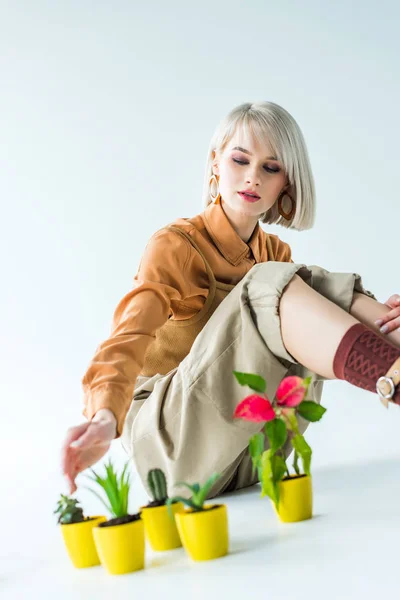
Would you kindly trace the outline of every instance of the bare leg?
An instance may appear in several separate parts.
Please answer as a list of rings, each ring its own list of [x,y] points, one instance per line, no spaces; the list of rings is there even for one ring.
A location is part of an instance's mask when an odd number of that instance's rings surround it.
[[[379,328],[374,325],[374,321],[388,312],[388,307],[362,294],[355,294],[350,313],[348,313],[306,284],[299,275],[295,275],[285,289],[282,295],[280,303],[280,313],[282,337],[287,350],[297,361],[309,369],[329,379],[336,379],[333,369],[333,361],[340,342],[348,330],[356,323],[363,322],[379,334]],[[387,335],[390,341],[400,345],[400,335],[397,331]]]

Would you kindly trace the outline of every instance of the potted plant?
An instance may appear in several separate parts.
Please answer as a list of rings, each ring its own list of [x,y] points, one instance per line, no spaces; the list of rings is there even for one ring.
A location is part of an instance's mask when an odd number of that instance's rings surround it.
[[[148,472],[147,481],[153,500],[145,506],[141,508],[141,516],[143,520],[146,536],[153,550],[158,551],[164,551],[174,549],[182,546],[175,520],[170,518],[167,502],[168,498],[166,478],[164,472],[160,469],[153,469]],[[176,501],[171,506],[171,510],[173,514],[183,510],[183,503]]]
[[[176,485],[186,486],[192,493],[192,497],[188,499],[179,496],[167,499],[167,504],[171,512],[171,518],[174,518],[171,509],[173,503],[177,501],[187,505],[189,509],[175,513],[175,519],[183,546],[191,558],[196,561],[210,560],[221,557],[227,554],[229,545],[227,509],[225,504],[213,504],[203,505],[215,481],[219,478],[219,474],[213,474],[202,487],[198,482],[192,485],[185,482]]]
[[[105,506],[112,518],[100,524],[93,529],[94,540],[101,563],[110,574],[121,574],[136,571],[144,568],[144,561],[145,547],[143,522],[139,513],[133,514],[128,513],[128,505],[130,485],[129,475],[127,475],[128,462],[126,463],[119,477],[110,460],[105,466],[106,473],[104,478],[91,469],[92,477],[88,477],[101,487],[108,499],[108,503],[93,489],[89,488],[91,492],[95,494]]]
[[[107,520],[105,516],[84,517],[83,510],[78,504],[79,500],[61,494],[61,497],[53,514],[58,514],[58,522],[61,526],[61,530],[66,548],[73,565],[77,568],[84,568],[99,565],[100,561],[94,542],[92,532],[93,528],[101,522]]]
[[[264,432],[258,432],[249,439],[249,450],[252,460],[254,471],[257,470],[262,489],[262,496],[268,495],[281,522],[295,522],[312,518],[312,493],[311,462],[312,450],[299,430],[297,417],[300,416],[311,422],[319,421],[326,411],[320,404],[304,399],[311,381],[311,377],[303,379],[296,376],[290,376],[283,379],[278,387],[275,398],[272,402],[266,395],[266,382],[260,375],[233,371],[239,384],[248,386],[257,393],[247,396],[236,408],[234,417],[256,422],[265,422]],[[287,465],[283,448],[287,441],[291,442],[294,451],[293,458],[293,468],[295,473],[291,474]],[[269,443],[269,448],[265,449],[265,435]],[[302,462],[303,472],[301,472],[299,465],[299,457]]]

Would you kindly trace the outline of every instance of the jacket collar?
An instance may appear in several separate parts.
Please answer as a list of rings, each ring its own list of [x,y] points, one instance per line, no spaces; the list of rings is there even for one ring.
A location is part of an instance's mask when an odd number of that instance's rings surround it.
[[[203,213],[203,218],[206,230],[221,253],[229,263],[235,266],[239,264],[248,254],[250,247],[257,263],[261,262],[261,255],[262,245],[265,244],[265,233],[261,228],[258,222],[250,239],[247,243],[242,240],[232,226],[225,213],[219,199],[217,202],[209,204]]]

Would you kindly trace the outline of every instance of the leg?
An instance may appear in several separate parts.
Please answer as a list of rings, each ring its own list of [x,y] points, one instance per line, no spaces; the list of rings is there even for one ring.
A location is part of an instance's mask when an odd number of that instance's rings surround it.
[[[134,460],[139,474],[145,486],[148,470],[156,466],[163,469],[167,477],[169,494],[188,493],[184,488],[177,489],[173,486],[180,481],[203,482],[215,471],[223,474],[210,493],[216,495],[231,483],[233,487],[252,484],[251,470],[240,471],[235,483],[235,473],[245,454],[250,436],[261,430],[260,424],[234,419],[233,414],[238,403],[248,394],[248,390],[239,385],[233,375],[233,370],[260,374],[266,379],[268,397],[273,398],[282,379],[289,373],[304,377],[313,375],[307,398],[319,402],[321,398],[324,374],[333,377],[332,366],[333,356],[342,336],[357,320],[349,311],[356,291],[363,289],[358,276],[354,274],[329,273],[318,267],[272,261],[255,265],[217,308],[196,338],[189,353],[178,367],[165,375],[157,374],[143,381],[143,387],[138,386],[124,426],[122,438],[124,448]],[[299,419],[300,433],[306,430],[309,422]],[[307,342],[308,357],[302,355]],[[251,464],[246,457],[243,468]],[[306,306],[317,302],[311,311]],[[325,363],[318,358],[324,352]],[[325,303],[321,312],[321,302]],[[292,353],[286,349],[285,342]]]
[[[362,294],[355,293],[350,314],[320,294],[305,283],[301,277],[295,275],[286,287],[282,295],[280,303],[280,310],[282,337],[286,348],[296,360],[311,370],[316,372],[329,379],[336,378],[333,368],[333,363],[337,349],[346,332],[355,324],[362,322],[379,333],[379,329],[374,325],[374,321],[387,312],[387,307]],[[391,334],[392,342],[400,344],[400,335],[397,331]]]
[[[337,349],[341,340],[348,329],[357,323],[357,319],[323,296],[304,282],[301,277],[295,275],[286,287],[281,297],[280,306],[281,329],[283,341],[288,352],[299,362],[312,371],[320,374],[328,379],[334,379],[333,360]]]

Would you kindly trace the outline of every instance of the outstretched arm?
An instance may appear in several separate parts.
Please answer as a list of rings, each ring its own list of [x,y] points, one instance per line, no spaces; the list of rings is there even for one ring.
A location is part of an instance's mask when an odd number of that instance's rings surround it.
[[[126,414],[130,406],[137,377],[143,367],[146,351],[155,339],[156,332],[167,320],[172,311],[170,302],[183,299],[187,296],[190,284],[185,272],[185,268],[190,246],[181,236],[162,230],[153,236],[147,245],[132,289],[120,302],[115,310],[111,335],[97,349],[82,380],[84,392],[84,413],[88,421],[69,429],[65,438],[62,450],[62,469],[67,479],[71,494],[76,489],[75,478],[82,471],[97,462],[108,450],[113,439],[121,434]]]

